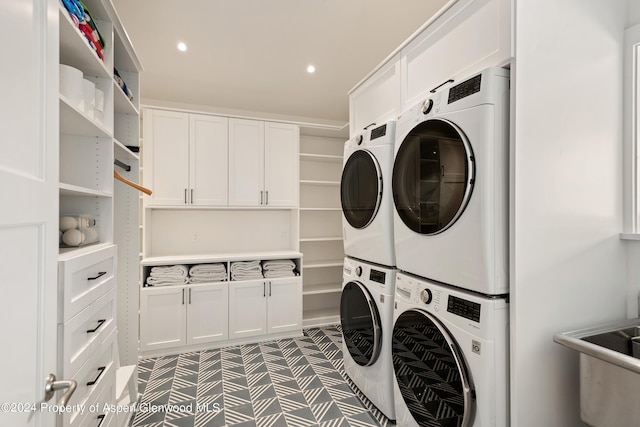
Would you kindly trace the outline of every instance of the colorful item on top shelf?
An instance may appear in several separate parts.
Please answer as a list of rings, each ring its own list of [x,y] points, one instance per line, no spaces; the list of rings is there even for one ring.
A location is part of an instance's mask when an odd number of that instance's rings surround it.
[[[70,17],[74,23],[87,40],[90,46],[101,60],[104,60],[103,50],[105,43],[91,16],[90,12],[82,2],[78,0],[61,0]]]
[[[114,79],[119,86],[125,94],[129,99],[129,100],[133,102],[134,96],[133,98],[133,94],[119,74],[117,70],[117,69],[114,68]]]

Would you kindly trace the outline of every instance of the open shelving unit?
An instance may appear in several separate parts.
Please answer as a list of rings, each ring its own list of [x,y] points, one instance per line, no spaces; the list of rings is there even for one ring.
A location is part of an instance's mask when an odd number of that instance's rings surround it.
[[[318,132],[314,130],[302,128],[300,138],[300,230],[299,234],[300,250],[304,255],[303,296],[303,326],[310,327],[339,323],[339,307],[342,284],[342,270],[344,255],[342,232],[342,216],[339,192],[342,169],[344,143],[348,138],[346,132],[335,131],[331,132]]]

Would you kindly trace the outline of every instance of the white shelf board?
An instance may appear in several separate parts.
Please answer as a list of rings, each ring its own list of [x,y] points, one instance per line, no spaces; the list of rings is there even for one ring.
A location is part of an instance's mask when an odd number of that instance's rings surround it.
[[[307,262],[304,263],[303,266],[304,269],[316,268],[335,267],[340,267],[342,266],[344,261],[343,259],[338,259],[340,260],[327,260]]]
[[[101,250],[113,245],[113,243],[96,242],[92,244],[80,247],[69,247],[59,248],[58,261],[65,261],[74,257],[86,255],[93,252]]]
[[[301,180],[299,181],[301,185],[309,185],[328,186],[338,186],[340,185],[340,181],[330,181],[310,180]]]
[[[300,160],[319,162],[334,163],[341,163],[343,159],[343,156],[333,155],[316,154],[308,153],[300,153]]]
[[[135,160],[139,161],[139,155],[133,152],[118,140],[114,139],[114,154],[115,158],[122,161],[129,160]]]
[[[62,196],[70,196],[93,197],[113,197],[113,194],[109,192],[82,187],[76,185],[61,183],[59,185],[59,194]]]
[[[303,295],[313,295],[335,293],[342,293],[342,283],[327,283],[325,284],[308,285],[303,287]]]
[[[293,259],[302,258],[303,253],[295,251],[275,251],[273,252],[254,252],[232,253],[204,254],[189,255],[169,256],[159,256],[142,258],[141,263],[142,266],[153,266],[179,264],[194,264],[218,262],[233,261],[267,260],[280,259]]]
[[[300,238],[299,241],[302,242],[316,242],[337,241],[341,241],[343,240],[342,236],[333,236],[329,237],[318,237]]]
[[[60,2],[59,7],[60,22],[59,27],[60,46],[59,59],[61,64],[68,65],[81,70],[85,76],[88,76],[112,79],[111,71],[107,69],[106,65],[89,45],[85,37],[74,24],[64,6]]]
[[[115,80],[113,81],[114,87],[114,112],[117,114],[123,114],[140,115],[138,110],[129,99],[124,92],[120,87]]]
[[[86,113],[70,103],[66,97],[60,94],[60,134],[111,138],[113,134],[103,126],[85,114]]]
[[[339,308],[335,307],[337,308],[303,311],[303,327],[311,327],[327,325],[332,324],[339,324],[340,322]]]

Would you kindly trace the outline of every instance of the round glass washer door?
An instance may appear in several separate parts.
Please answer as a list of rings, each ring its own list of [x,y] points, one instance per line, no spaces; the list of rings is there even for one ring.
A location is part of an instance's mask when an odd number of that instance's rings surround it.
[[[368,226],[374,219],[379,209],[382,195],[382,177],[380,167],[376,158],[368,150],[356,150],[348,159],[344,166],[341,181],[341,202],[343,213],[348,223],[356,229],[362,229]]]
[[[394,202],[397,213],[407,227],[420,234],[431,235],[440,233],[453,225],[463,212],[471,196],[475,175],[475,166],[473,153],[467,138],[459,128],[449,121],[441,119],[429,119],[415,126],[402,141],[395,158],[392,180]]]
[[[350,281],[344,287],[341,295],[340,314],[343,338],[347,348],[353,360],[360,366],[369,366],[375,363],[380,353],[382,340],[382,332],[380,316],[374,300],[370,293],[361,282]]]
[[[430,313],[415,308],[404,312],[398,317],[394,325],[392,340],[392,356],[394,371],[401,395],[409,411],[419,426],[430,427],[469,427],[474,418],[475,403],[468,373],[457,343],[444,326]]]

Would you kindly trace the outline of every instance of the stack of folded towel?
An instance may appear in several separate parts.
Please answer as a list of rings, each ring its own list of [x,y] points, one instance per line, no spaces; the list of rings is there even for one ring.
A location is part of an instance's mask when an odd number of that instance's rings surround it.
[[[246,280],[259,279],[263,278],[262,272],[262,268],[258,259],[254,261],[244,261],[232,262],[230,267],[231,277],[232,280]]]
[[[202,283],[222,281],[227,281],[227,272],[223,263],[212,263],[210,264],[199,264],[191,266],[189,270],[189,283]]]
[[[268,278],[293,277],[296,276],[295,269],[296,265],[292,260],[286,259],[281,260],[270,260],[262,262],[262,267],[264,271],[264,277]]]
[[[181,285],[190,283],[188,275],[189,271],[188,267],[184,265],[173,265],[171,266],[160,266],[152,267],[150,274],[146,281],[147,286],[158,286]]]

